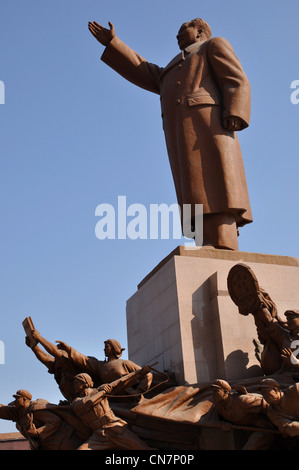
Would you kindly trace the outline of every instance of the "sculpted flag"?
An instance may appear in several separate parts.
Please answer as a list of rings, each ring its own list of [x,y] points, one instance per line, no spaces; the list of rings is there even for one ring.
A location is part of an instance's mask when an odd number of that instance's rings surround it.
[[[143,415],[150,416],[172,422],[177,422],[199,426],[216,427],[220,428],[221,422],[214,406],[211,389],[211,382],[206,384],[179,386],[168,389],[154,397],[134,407],[131,411],[139,415]],[[260,393],[260,384],[264,377],[262,376],[242,380],[230,385],[233,387],[239,385],[245,386],[248,392],[253,394]],[[279,376],[282,388],[288,387],[295,382],[288,376],[283,378]]]
[[[133,408],[131,411],[137,414],[151,416],[177,422],[183,422],[193,424],[220,424],[218,416],[214,413],[210,383],[201,386],[193,385],[175,387],[167,390]]]

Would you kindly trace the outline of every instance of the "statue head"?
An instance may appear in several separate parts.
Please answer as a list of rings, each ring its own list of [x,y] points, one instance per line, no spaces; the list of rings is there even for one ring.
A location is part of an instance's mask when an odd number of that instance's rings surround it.
[[[76,394],[79,395],[84,395],[84,391],[88,389],[93,387],[94,384],[92,379],[89,374],[85,373],[78,373],[74,378],[74,389]]]
[[[22,389],[19,389],[13,396],[15,399],[15,401],[13,403],[17,408],[28,407],[32,399],[32,396],[30,392],[26,390]]]
[[[287,326],[289,330],[295,333],[296,331],[298,334],[299,328],[299,311],[297,310],[288,310],[283,314],[286,316],[287,322]]]
[[[211,384],[211,388],[213,393],[213,399],[215,403],[225,401],[229,396],[230,391],[231,393],[231,387],[227,381],[221,379],[217,379]]]
[[[260,389],[262,394],[265,399],[270,405],[279,402],[281,395],[280,384],[275,380],[271,378],[266,378],[261,381],[260,385]]]
[[[194,43],[199,42],[204,42],[212,37],[212,32],[210,27],[202,18],[197,18],[192,20],[185,23],[181,26],[177,35],[177,39],[179,47],[182,50]]]
[[[126,350],[124,349],[126,348],[122,348],[120,344],[117,340],[113,339],[109,339],[104,342],[105,346],[104,350],[105,354],[105,356],[109,358],[113,358],[117,359],[122,355],[122,351]]]

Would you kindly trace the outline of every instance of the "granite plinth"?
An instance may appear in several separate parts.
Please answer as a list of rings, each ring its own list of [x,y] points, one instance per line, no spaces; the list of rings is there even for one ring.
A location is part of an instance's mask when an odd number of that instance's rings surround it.
[[[127,302],[127,323],[129,358],[139,364],[159,363],[154,367],[159,370],[173,372],[179,384],[209,382],[217,378],[222,378],[230,381],[262,375],[258,358],[261,346],[258,341],[255,324],[252,315],[244,316],[239,314],[237,307],[230,298],[227,287],[227,275],[234,264],[244,263],[251,267],[258,279],[261,287],[268,292],[278,309],[280,316],[288,309],[299,309],[299,260],[292,257],[214,249],[205,247],[197,248],[180,246],[160,263],[139,283],[137,291]]]

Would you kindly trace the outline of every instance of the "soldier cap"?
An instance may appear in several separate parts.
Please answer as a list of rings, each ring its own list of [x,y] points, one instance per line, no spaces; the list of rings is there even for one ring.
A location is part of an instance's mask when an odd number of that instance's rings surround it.
[[[78,380],[86,384],[88,388],[90,388],[94,386],[92,379],[89,374],[85,373],[79,373],[81,374],[77,374],[74,378],[76,380]]]
[[[265,378],[267,379],[263,379],[260,384],[260,388],[280,388],[280,383],[275,380],[271,378]]]
[[[30,392],[26,390],[22,389],[20,389],[16,392],[17,393],[12,396],[15,398],[17,398],[24,397],[30,400],[32,400],[32,396]]]
[[[284,313],[286,317],[292,316],[293,317],[299,316],[299,310],[290,310],[292,309],[288,310]]]
[[[216,379],[211,385],[211,388],[214,389],[223,389],[229,392],[231,391],[231,388],[229,384],[224,380],[220,379]]]
[[[115,354],[117,357],[118,358],[122,355],[122,351],[126,350],[124,349],[126,348],[122,348],[120,344],[117,340],[113,339],[109,339],[103,342],[106,344],[107,343],[111,345],[113,349]]]

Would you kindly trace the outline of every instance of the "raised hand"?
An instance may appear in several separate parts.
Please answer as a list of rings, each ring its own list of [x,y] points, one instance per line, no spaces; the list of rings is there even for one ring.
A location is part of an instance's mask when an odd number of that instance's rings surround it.
[[[283,359],[287,361],[290,364],[295,365],[293,366],[299,365],[299,362],[295,355],[294,355],[292,350],[289,348],[283,348],[282,351],[281,355]]]
[[[108,22],[110,29],[105,28],[95,21],[93,22],[89,22],[88,25],[89,30],[92,34],[102,45],[107,46],[111,40],[115,37],[115,29],[112,23]]]
[[[41,337],[40,333],[36,330],[32,330],[32,334],[31,332],[33,338],[37,340],[39,340],[40,336]]]

